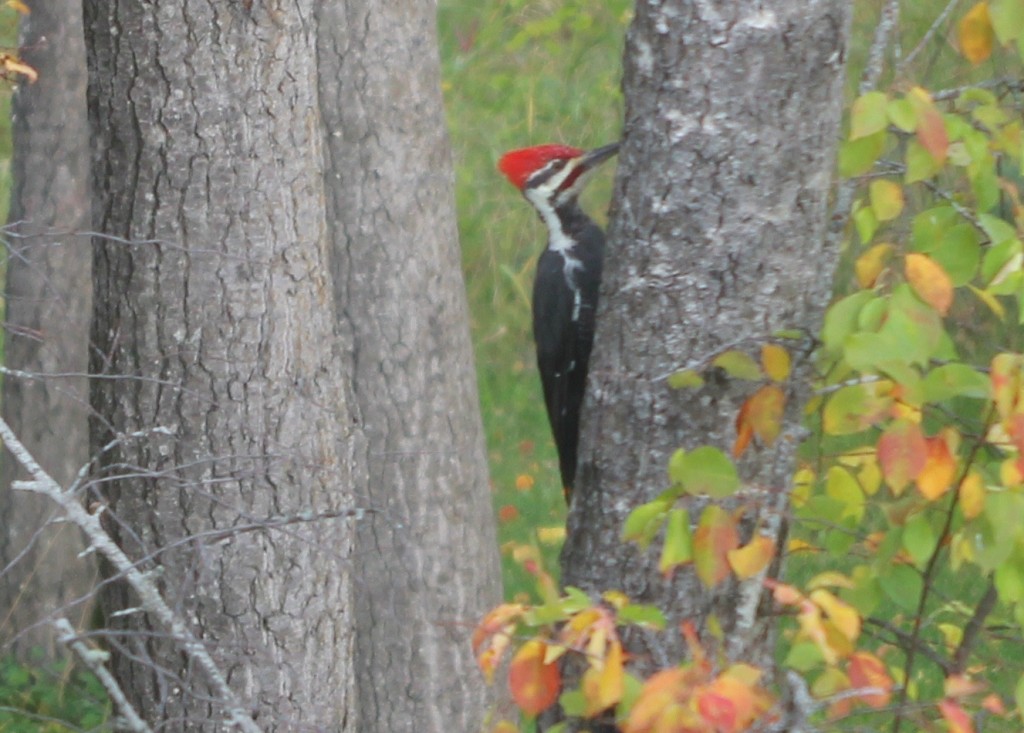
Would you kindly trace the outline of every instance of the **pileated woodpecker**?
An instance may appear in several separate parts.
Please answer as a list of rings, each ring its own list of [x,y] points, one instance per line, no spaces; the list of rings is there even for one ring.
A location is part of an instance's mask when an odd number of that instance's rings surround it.
[[[535,208],[548,230],[547,247],[539,258],[533,293],[533,328],[539,368],[547,411],[559,457],[561,478],[566,496],[570,500],[576,472],[580,414],[592,345],[605,238],[603,231],[580,208],[577,200],[591,171],[618,151],[619,143],[613,143],[588,152],[563,145],[544,145],[507,152],[499,161],[499,168]]]

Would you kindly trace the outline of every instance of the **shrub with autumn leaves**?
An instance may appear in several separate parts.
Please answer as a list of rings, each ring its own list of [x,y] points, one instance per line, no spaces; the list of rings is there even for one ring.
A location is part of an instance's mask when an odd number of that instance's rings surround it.
[[[776,682],[798,674],[821,728],[975,731],[983,718],[989,731],[1024,728],[1024,398],[1024,243],[1024,133],[1020,60],[1024,58],[1024,0],[995,0],[975,4],[956,21],[955,41],[962,56],[976,66],[996,55],[1017,74],[937,92],[896,81],[888,91],[865,91],[853,103],[838,166],[851,200],[855,240],[849,244],[852,286],[828,310],[817,351],[820,379],[806,415],[815,437],[805,446],[791,494],[792,533],[787,552],[791,583],[765,577],[778,548],[759,532],[741,546],[743,511],[705,502],[698,516],[689,515],[690,497],[726,499],[742,488],[733,462],[754,440],[769,445],[779,434],[796,334],[780,332],[751,349],[726,349],[670,377],[677,390],[697,387],[711,367],[750,384],[750,395],[738,413],[732,456],[711,446],[674,454],[668,467],[668,488],[654,500],[634,509],[622,530],[623,541],[660,546],[662,573],[690,566],[705,587],[713,587],[730,577],[761,582],[772,595],[780,620],[779,669],[766,670],[724,659],[716,639],[700,640],[689,623],[682,625],[689,658],[644,678],[634,675],[621,638],[625,628],[665,629],[665,617],[657,608],[635,604],[613,588],[596,600],[571,587],[559,594],[551,577],[531,559],[543,600],[539,605],[503,604],[484,617],[472,639],[480,666],[490,679],[510,651],[507,684],[527,723],[557,702],[569,718],[613,717],[623,733],[733,733],[781,719]],[[577,688],[564,690],[559,664],[570,654],[585,668]],[[504,719],[493,730],[518,731],[520,726]]]

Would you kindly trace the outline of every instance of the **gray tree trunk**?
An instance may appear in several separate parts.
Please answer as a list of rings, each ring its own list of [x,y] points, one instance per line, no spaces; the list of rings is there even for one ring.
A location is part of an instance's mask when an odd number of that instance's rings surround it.
[[[85,109],[86,74],[80,3],[72,0],[48,1],[28,0],[31,13],[22,18],[19,36],[22,58],[40,73],[36,84],[20,83],[12,101],[13,156],[10,169],[13,182],[9,219],[4,325],[4,363],[10,369],[40,375],[36,380],[13,375],[3,378],[2,415],[45,469],[66,486],[88,459],[87,352],[91,311],[91,253],[86,232],[90,225],[88,130]],[[56,610],[79,622],[88,615],[90,603],[67,607],[73,600],[86,598],[95,578],[89,561],[75,558],[84,545],[77,530],[69,524],[45,525],[54,508],[42,497],[10,490],[12,480],[26,478],[6,451],[0,459],[0,640],[0,654],[40,647],[52,657],[54,636],[45,620]]]
[[[94,145],[95,229],[109,236],[95,239],[96,312],[93,398],[95,450],[116,436],[143,430],[104,453],[99,480],[110,505],[110,523],[126,552],[157,571],[167,596],[215,656],[263,730],[354,730],[352,559],[352,520],[333,516],[353,506],[353,487],[362,478],[353,456],[361,439],[346,397],[347,369],[336,336],[317,85],[315,1],[301,0],[283,7],[265,3],[119,3],[85,2],[90,75],[89,108]],[[164,632],[139,613],[110,619],[115,673],[145,718],[170,730],[224,730],[223,710]],[[108,613],[136,605],[122,586],[104,599]]]
[[[324,5],[320,20],[321,99],[328,135],[329,224],[334,242],[332,267],[336,305],[353,365],[354,396],[368,440],[358,459],[368,467],[370,482],[358,494],[358,502],[380,511],[357,527],[356,572],[356,675],[360,703],[359,730],[364,733],[481,731],[487,696],[467,639],[474,622],[500,600],[500,573],[456,229],[451,160],[441,96],[434,2],[354,0]]]
[[[713,378],[699,390],[671,390],[663,376],[734,341],[756,356],[769,335],[782,328],[816,333],[829,297],[837,253],[824,246],[828,196],[839,123],[849,9],[846,0],[771,0],[762,3],[670,0],[659,4],[639,3],[627,40],[625,72],[626,124],[610,224],[609,248],[583,425],[579,474],[563,556],[563,582],[591,591],[618,587],[639,602],[654,603],[668,611],[671,629],[682,619],[693,619],[701,630],[713,614],[724,629],[729,657],[770,665],[772,620],[757,616],[760,582],[725,583],[710,592],[688,568],[664,582],[657,569],[657,557],[619,542],[628,510],[667,488],[666,466],[673,450],[710,444],[729,452],[735,437],[734,422],[741,403],[752,392],[749,382]],[[782,536],[780,513],[792,474],[810,367],[805,358],[794,368],[782,438],[769,448],[751,446],[739,464],[747,504]],[[636,662],[649,671],[684,657],[679,637],[654,634],[631,640]],[[705,502],[694,500],[689,505],[694,521]]]

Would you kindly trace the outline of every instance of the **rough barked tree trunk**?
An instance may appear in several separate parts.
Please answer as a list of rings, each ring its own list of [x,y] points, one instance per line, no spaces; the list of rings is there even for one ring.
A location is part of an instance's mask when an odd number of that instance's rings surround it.
[[[475,621],[500,599],[500,574],[455,224],[451,160],[441,98],[435,22],[436,4],[427,0],[394,3],[354,0],[323,5],[320,20],[321,102],[326,121],[335,296],[342,328],[352,349],[354,394],[368,440],[360,460],[368,466],[370,481],[357,502],[379,511],[357,527],[356,572],[356,674],[360,704],[359,731],[387,733],[481,731],[486,698],[483,679],[473,661],[468,637]]]
[[[162,589],[214,655],[263,730],[354,730],[350,519],[329,517],[352,506],[359,432],[346,405],[346,364],[339,353],[330,277],[330,245],[325,215],[321,123],[318,110],[315,3],[116,3],[94,0],[85,3],[90,76],[89,111],[94,144],[95,229],[109,236],[95,239],[96,306],[93,361],[94,449],[133,430],[102,458],[102,487],[110,505],[110,521],[122,546],[146,568],[158,567]],[[110,619],[116,675],[145,718],[170,730],[224,730],[223,710],[173,642],[141,612]],[[136,604],[120,585],[104,599],[110,613]]]
[[[4,361],[7,368],[40,375],[36,380],[12,375],[3,379],[2,416],[47,471],[66,486],[88,459],[87,351],[91,313],[91,252],[86,232],[90,226],[88,135],[85,108],[86,73],[80,2],[28,0],[31,13],[22,18],[19,37],[22,58],[40,73],[37,83],[18,85],[12,104],[13,159],[10,165],[13,185],[10,207],[4,319]],[[90,603],[68,608],[67,603],[87,597],[95,576],[89,560],[75,557],[84,546],[77,530],[70,524],[45,525],[54,508],[42,497],[10,490],[12,480],[26,478],[5,451],[0,464],[0,640],[0,654],[38,647],[53,655],[53,634],[45,620],[57,611],[73,620],[86,617]]]
[[[825,250],[823,234],[840,110],[849,3],[844,0],[770,0],[760,3],[708,0],[670,0],[659,4],[639,3],[627,42],[624,86],[628,112],[609,232],[609,246],[582,439],[579,477],[563,557],[563,582],[592,591],[617,587],[636,600],[667,608],[671,622],[691,618],[702,628],[713,614],[724,629],[729,656],[767,665],[771,658],[771,620],[757,617],[761,578],[739,585],[730,581],[709,592],[688,568],[665,583],[657,569],[657,558],[620,543],[623,521],[632,507],[649,500],[667,486],[666,466],[673,450],[710,444],[729,452],[735,438],[734,421],[741,403],[751,392],[750,382],[711,378],[701,390],[670,390],[664,376],[734,341],[755,357],[771,334],[780,329],[802,329],[815,334],[830,295],[836,252]],[[746,488],[741,498],[768,527],[779,528],[779,510],[789,486],[800,429],[800,406],[808,395],[808,362],[796,365],[781,438],[769,448],[751,446],[738,465]],[[650,671],[684,657],[681,640],[654,635],[633,641],[634,660]],[[689,507],[694,521],[703,502],[693,500]]]

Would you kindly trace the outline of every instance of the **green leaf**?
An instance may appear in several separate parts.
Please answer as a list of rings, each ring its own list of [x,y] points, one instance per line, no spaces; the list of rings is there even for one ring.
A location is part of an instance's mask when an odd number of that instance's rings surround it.
[[[934,531],[925,513],[918,513],[910,518],[903,529],[902,536],[903,546],[919,568],[923,568],[935,550],[937,539]]]
[[[981,258],[981,248],[977,232],[973,226],[967,223],[959,223],[945,232],[939,245],[928,252],[950,277],[955,287],[963,286],[972,280],[977,273]]]
[[[859,433],[870,427],[876,414],[888,403],[875,395],[875,384],[858,384],[844,387],[835,392],[826,402],[823,413],[823,429],[826,435],[838,436]]]
[[[888,101],[887,97],[883,92],[873,91],[858,97],[853,103],[850,116],[851,122],[850,140],[856,140],[885,130],[888,123],[887,109]]]
[[[643,604],[628,604],[618,611],[618,620],[623,623],[659,630],[664,630],[667,624],[665,616],[661,610],[655,606]]]
[[[1011,604],[1019,603],[1024,600],[1024,568],[1022,562],[1021,552],[1017,551],[1013,558],[997,567],[994,574],[994,581],[1000,598],[1004,603]]]
[[[657,500],[638,506],[632,510],[625,521],[622,533],[622,540],[635,542],[643,548],[648,547],[663,525],[667,516],[669,504],[663,501]]]
[[[903,610],[916,613],[923,584],[920,574],[912,567],[902,564],[894,564],[888,566],[878,579],[880,587],[885,596],[891,600]]]
[[[1024,4],[1018,0],[989,0],[989,16],[997,39],[1000,45],[1005,46],[1016,40],[1024,39]]]
[[[838,165],[840,174],[845,177],[856,177],[870,172],[885,148],[885,132],[881,131],[859,139],[844,141],[840,146],[838,157]]]
[[[908,143],[905,158],[906,171],[905,178],[905,184],[930,179],[942,168],[942,164],[935,159],[915,138]]]
[[[676,389],[693,388],[698,388],[704,385],[704,378],[695,370],[691,369],[687,369],[676,372],[669,376],[667,382],[670,388]]]
[[[937,367],[929,372],[924,379],[924,400],[929,403],[938,403],[957,397],[964,397],[978,399],[986,399],[989,395],[989,380],[987,376],[969,365],[961,363],[952,363]]]
[[[784,665],[802,672],[808,672],[821,666],[824,660],[821,653],[820,648],[816,643],[808,641],[801,641],[794,644],[790,649],[785,659]]]
[[[841,299],[829,307],[825,315],[822,336],[825,348],[829,353],[836,354],[841,352],[844,343],[850,334],[858,329],[858,317],[865,304],[877,297],[874,293],[862,290]]]
[[[961,221],[959,214],[949,205],[941,205],[921,212],[915,216],[912,223],[911,243],[913,250],[928,253],[932,253],[940,247],[946,233]]]
[[[878,217],[872,207],[868,206],[863,206],[858,201],[854,208],[852,217],[860,240],[863,244],[869,243],[878,229],[879,221]]]
[[[664,542],[659,563],[659,570],[664,574],[669,572],[679,565],[689,562],[693,555],[693,550],[689,516],[688,512],[683,509],[674,509],[669,512]]]
[[[910,101],[904,98],[891,100],[886,107],[886,113],[890,122],[897,128],[906,133],[911,133],[915,131],[917,126],[917,115],[913,106]]]
[[[726,373],[735,378],[753,381],[758,381],[764,376],[756,360],[744,352],[737,350],[730,350],[721,354],[714,359],[712,363],[714,367],[723,369]]]
[[[843,508],[840,519],[850,518],[859,523],[863,517],[865,509],[865,498],[862,490],[856,479],[845,469],[840,466],[831,466],[827,474],[825,487],[827,495],[837,501]]]
[[[573,717],[584,717],[587,707],[586,698],[581,688],[565,690],[559,697],[559,704],[566,715]]]
[[[670,475],[674,483],[680,484],[686,493],[692,495],[707,495],[713,498],[724,498],[733,494],[741,486],[735,466],[728,456],[720,450],[711,446],[701,446],[681,457]]]
[[[981,213],[978,217],[979,223],[986,234],[989,238],[992,245],[997,245],[1006,241],[1016,239],[1016,231],[1012,225],[999,217],[985,213]]]

